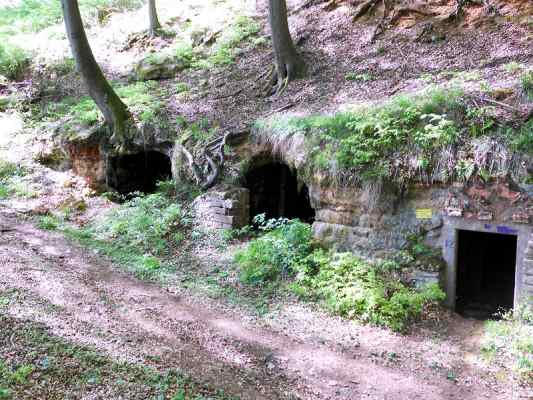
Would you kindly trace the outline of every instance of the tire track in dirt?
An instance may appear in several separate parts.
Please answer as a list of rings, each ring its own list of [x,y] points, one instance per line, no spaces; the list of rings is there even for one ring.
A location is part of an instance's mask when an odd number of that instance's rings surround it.
[[[205,381],[243,399],[436,399],[506,399],[482,388],[461,387],[449,382],[427,382],[414,374],[374,364],[367,359],[336,351],[316,343],[295,340],[269,330],[246,326],[242,321],[171,294],[154,284],[143,282],[116,268],[89,251],[72,244],[59,234],[37,230],[30,224],[0,211],[2,234],[0,238],[0,266],[2,270],[0,288],[16,288],[26,291],[52,305],[60,311],[44,311],[33,304],[19,303],[9,312],[31,318],[49,325],[55,334],[83,344],[91,344],[115,357],[131,360],[154,363],[155,355],[159,360],[158,365],[182,369],[195,378]]]

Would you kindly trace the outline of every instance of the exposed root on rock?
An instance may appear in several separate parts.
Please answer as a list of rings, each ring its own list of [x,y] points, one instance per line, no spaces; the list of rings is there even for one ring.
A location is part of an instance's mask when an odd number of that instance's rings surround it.
[[[176,149],[182,153],[187,160],[189,170],[197,184],[205,191],[215,185],[225,163],[225,147],[228,141],[235,136],[242,135],[241,131],[235,132],[231,131],[222,136],[218,137],[205,145],[202,149],[199,158],[195,159],[192,153],[186,148],[184,143],[176,145]]]
[[[282,94],[288,86],[289,83],[301,74],[304,68],[299,59],[294,63],[292,62],[284,63],[281,68],[277,67],[274,64],[265,78],[267,82],[264,85],[261,92],[264,97],[275,95],[278,96]]]

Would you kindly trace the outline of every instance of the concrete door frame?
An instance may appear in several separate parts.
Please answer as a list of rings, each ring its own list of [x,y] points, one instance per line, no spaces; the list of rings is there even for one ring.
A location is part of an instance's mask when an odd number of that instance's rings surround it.
[[[445,302],[445,306],[451,309],[455,309],[456,303],[457,275],[458,238],[460,230],[489,233],[517,236],[517,247],[515,273],[514,308],[518,305],[522,297],[525,253],[532,228],[530,225],[522,225],[506,223],[495,223],[491,221],[477,221],[467,220],[463,218],[445,217],[441,238],[443,255],[447,265],[444,277],[444,288],[447,295]]]

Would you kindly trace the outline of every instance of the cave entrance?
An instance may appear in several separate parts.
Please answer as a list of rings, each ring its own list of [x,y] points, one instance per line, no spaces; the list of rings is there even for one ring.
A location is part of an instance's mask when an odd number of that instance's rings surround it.
[[[517,249],[517,236],[464,230],[458,230],[456,311],[464,316],[482,319],[494,317],[494,313],[502,310],[510,310],[513,306],[514,298]]]
[[[172,177],[170,157],[160,152],[154,151],[147,151],[138,153],[118,156],[110,158],[108,168],[108,186],[124,196],[136,191],[146,193],[152,193],[156,190],[157,182],[170,179]]]
[[[250,218],[265,212],[267,218],[277,218],[284,217],[292,219],[297,218],[304,222],[313,223],[315,216],[315,212],[311,205],[308,189],[305,184],[299,184],[296,176],[285,164],[273,162],[250,170],[245,177],[246,185],[250,192]]]

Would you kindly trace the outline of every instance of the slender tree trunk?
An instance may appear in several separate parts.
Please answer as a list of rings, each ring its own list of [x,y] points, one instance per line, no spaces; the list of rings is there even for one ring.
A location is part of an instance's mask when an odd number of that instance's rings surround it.
[[[118,142],[124,140],[126,134],[131,122],[131,116],[126,106],[117,95],[104,76],[94,57],[85,33],[81,16],[79,9],[77,0],[61,0],[62,8],[68,37],[73,56],[76,61],[78,71],[81,75],[90,95],[97,105],[103,114],[106,121],[110,127],[113,133],[111,142]]]
[[[286,0],[269,0],[269,21],[271,29],[276,71],[275,72],[274,82],[278,82],[278,89],[285,85],[290,81],[303,74],[305,67],[303,60],[297,52],[291,37],[288,25],[287,14]]]
[[[157,36],[158,32],[161,28],[161,25],[158,18],[155,0],[149,0],[148,2],[149,16],[149,33],[151,37]]]

